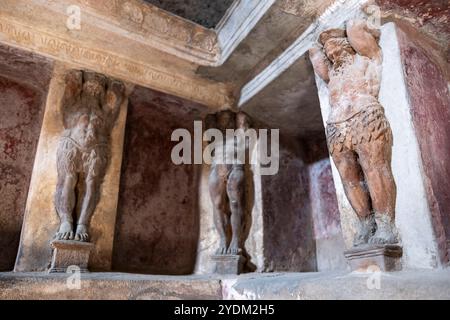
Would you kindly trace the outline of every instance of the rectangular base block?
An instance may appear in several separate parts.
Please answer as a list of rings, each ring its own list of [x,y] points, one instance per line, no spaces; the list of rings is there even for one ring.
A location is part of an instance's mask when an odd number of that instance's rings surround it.
[[[242,273],[245,261],[244,257],[240,255],[212,255],[211,258],[214,264],[214,273],[224,275],[238,275]]]
[[[344,254],[350,266],[352,271],[360,271],[364,272],[374,268],[379,268],[379,270],[384,272],[397,271],[401,270],[402,247],[398,245],[367,245],[356,247],[344,252]],[[374,269],[369,271],[375,271]]]
[[[54,240],[51,244],[53,251],[51,266],[48,272],[51,273],[65,273],[69,267],[77,267],[79,272],[86,273],[84,272],[89,272],[88,269],[89,257],[91,252],[94,247],[92,243],[81,242],[77,241],[63,240]]]

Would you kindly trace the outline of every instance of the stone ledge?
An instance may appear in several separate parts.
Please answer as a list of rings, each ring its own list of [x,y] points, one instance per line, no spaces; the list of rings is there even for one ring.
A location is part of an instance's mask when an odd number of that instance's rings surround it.
[[[256,300],[270,300],[274,299],[291,300],[405,300],[428,299],[433,300],[450,299],[450,269],[444,270],[420,270],[383,273],[341,273],[309,273],[277,274],[261,276],[247,276],[237,280],[223,280],[224,299],[229,300],[245,299]]]
[[[0,273],[0,300],[16,300],[20,299],[35,300],[79,300],[180,300],[195,300],[199,299],[218,300],[222,298],[220,279],[212,277],[180,276],[157,276],[116,273],[89,273],[81,275],[80,289],[69,289],[67,283],[74,283],[72,274],[23,273]]]
[[[368,273],[314,273],[270,274],[248,274],[235,277],[198,275],[186,276],[170,276],[138,275],[119,273],[97,273],[83,274],[81,278],[81,290],[68,290],[66,283],[69,275],[61,274],[31,273],[0,273],[0,299],[30,299],[34,300],[51,299],[98,299],[102,300],[115,299],[121,300],[160,299],[193,299],[236,300],[240,299],[251,300],[273,299],[290,300],[345,299],[389,299],[450,299],[450,269],[442,270],[421,270],[374,274]],[[379,275],[379,290],[376,282]],[[367,285],[370,281],[372,289]]]

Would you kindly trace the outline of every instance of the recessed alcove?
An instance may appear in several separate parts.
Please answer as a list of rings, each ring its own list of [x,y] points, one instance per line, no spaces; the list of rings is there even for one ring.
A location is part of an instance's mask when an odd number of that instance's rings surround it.
[[[0,46],[0,271],[13,271],[18,248],[29,184],[32,172],[35,154],[40,132],[45,103],[47,86],[50,80],[51,70],[51,63],[38,56],[4,46]]]
[[[172,131],[182,128],[193,132],[194,120],[200,120],[205,112],[204,107],[191,102],[138,86],[130,96],[125,138],[116,229],[114,244],[113,270],[117,271],[153,274],[188,274],[192,272],[195,264],[199,227],[198,201],[200,165],[174,165],[171,159],[171,150],[178,143],[171,141]]]

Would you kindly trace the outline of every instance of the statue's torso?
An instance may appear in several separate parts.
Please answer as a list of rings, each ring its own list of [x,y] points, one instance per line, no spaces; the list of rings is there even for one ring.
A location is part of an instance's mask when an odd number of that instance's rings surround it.
[[[87,113],[78,114],[75,119],[75,123],[72,127],[67,129],[64,136],[69,138],[75,142],[79,146],[84,150],[88,151],[93,148],[99,145],[107,144],[108,140],[107,127],[104,120],[101,116],[93,112]]]
[[[340,67],[335,67],[329,72],[330,80],[329,84],[331,111],[328,119],[328,123],[337,123],[345,121],[357,114],[367,106],[378,102],[378,96],[380,88],[381,76],[381,62],[375,59],[371,59],[357,54],[349,57]]]
[[[233,139],[226,139],[225,134],[224,136],[223,142],[216,143],[215,154],[212,160],[212,164],[215,166],[220,166],[224,168],[221,170],[231,170],[234,165],[245,165],[245,160],[247,147],[244,136],[238,135]],[[220,152],[223,152],[223,160],[219,154]]]

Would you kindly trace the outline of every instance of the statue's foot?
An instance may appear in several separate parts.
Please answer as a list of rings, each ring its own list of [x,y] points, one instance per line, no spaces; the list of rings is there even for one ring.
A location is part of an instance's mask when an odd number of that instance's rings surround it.
[[[216,255],[225,255],[227,252],[227,247],[225,242],[223,241],[221,241],[219,246],[217,250],[216,251]]]
[[[375,233],[369,240],[369,244],[394,244],[398,242],[396,234],[396,229],[394,223],[391,218],[391,217],[386,214],[376,214],[377,231]]]
[[[385,228],[387,227],[381,228],[379,227],[373,237],[370,238],[369,241],[370,244],[396,244],[398,241],[396,236],[392,228],[391,227]]]
[[[391,231],[382,230],[384,231],[377,231],[373,237],[369,239],[369,243],[372,244],[396,244],[398,241],[396,235]]]
[[[370,216],[366,218],[360,220],[360,228],[354,239],[353,244],[355,247],[363,245],[368,243],[370,238],[374,235],[376,229],[376,225],[375,220],[373,215]]]
[[[79,224],[77,227],[77,228],[74,240],[76,241],[87,242],[89,241],[88,227],[85,225]]]
[[[73,229],[73,224],[70,222],[64,221],[66,222],[62,222],[58,231],[55,237],[56,239],[61,240],[73,240],[74,236]]]
[[[237,241],[232,241],[229,247],[226,252],[228,254],[234,255],[238,255],[242,253],[242,249],[239,246]]]

